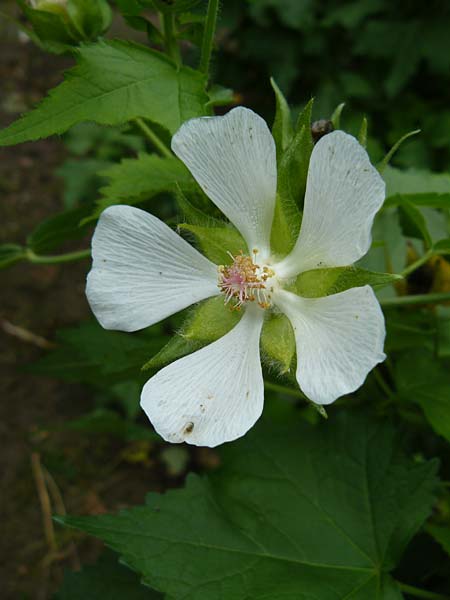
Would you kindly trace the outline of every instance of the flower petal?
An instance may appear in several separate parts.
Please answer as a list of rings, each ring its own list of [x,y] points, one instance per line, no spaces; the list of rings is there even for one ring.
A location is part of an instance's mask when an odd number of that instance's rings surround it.
[[[371,286],[364,286],[321,298],[303,298],[286,291],[279,291],[274,299],[278,306],[287,316],[293,326],[297,350],[297,380],[303,392],[316,404],[329,404],[341,396],[353,392],[361,386],[370,370],[385,359],[383,348],[385,333],[384,317]]]
[[[249,307],[237,325],[226,335],[209,345],[165,367],[145,384],[141,397],[141,405],[158,433],[167,441],[177,443],[185,441],[193,445],[213,447],[242,436],[252,427],[262,413],[264,397],[264,385],[260,360],[259,341],[263,320],[263,311],[255,307]]]
[[[310,162],[302,223],[298,240],[290,255],[277,265],[277,274],[281,277],[292,277],[303,271],[320,267],[349,266],[367,253],[371,242],[370,232],[375,214],[381,206],[385,197],[385,184],[378,172],[371,164],[367,153],[355,138],[341,131],[336,131],[321,138],[314,148]]]
[[[196,118],[184,123],[172,140],[172,150],[185,164],[207,195],[238,229],[244,237],[251,251],[256,247],[264,257],[269,254],[270,234],[275,204],[277,179],[275,143],[265,121],[251,110],[241,107],[229,111],[225,116]]]
[[[97,319],[104,328],[126,331],[135,331],[151,325],[203,299],[219,293],[217,267],[156,217],[140,209],[123,205],[108,207],[102,214],[96,228],[92,242],[93,267],[88,276],[86,292],[89,303]]]

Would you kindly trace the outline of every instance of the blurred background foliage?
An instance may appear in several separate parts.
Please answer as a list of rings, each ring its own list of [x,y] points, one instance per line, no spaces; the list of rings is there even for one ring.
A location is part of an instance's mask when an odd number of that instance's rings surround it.
[[[347,105],[343,117],[344,128],[356,133],[364,115],[369,119],[369,146],[374,160],[381,158],[384,149],[390,146],[406,132],[419,128],[423,132],[399,151],[394,161],[397,165],[424,167],[434,170],[447,170],[450,166],[450,3],[445,0],[431,0],[425,3],[419,0],[396,3],[386,0],[322,0],[318,2],[307,0],[229,0],[223,2],[219,28],[219,52],[215,62],[215,79],[242,93],[246,101],[269,118],[273,112],[273,100],[268,77],[273,76],[291,104],[300,108],[313,95],[316,99],[313,115],[316,119],[329,116],[338,104],[345,101]]]

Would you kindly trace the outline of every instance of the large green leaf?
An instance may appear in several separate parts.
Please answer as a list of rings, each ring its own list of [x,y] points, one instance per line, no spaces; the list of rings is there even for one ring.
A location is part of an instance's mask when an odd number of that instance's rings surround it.
[[[428,421],[435,431],[450,441],[450,391],[448,371],[448,367],[445,362],[440,362],[432,353],[423,350],[405,353],[396,365],[396,380],[399,398],[404,401],[418,404],[422,409]]]
[[[402,170],[392,167],[387,167],[383,173],[383,178],[386,183],[386,197],[389,198],[397,194],[405,195],[445,194],[450,194],[450,174],[438,174],[425,170],[414,169]]]
[[[102,176],[108,179],[108,184],[100,190],[103,196],[98,202],[92,217],[98,217],[101,212],[109,206],[120,203],[135,204],[145,201],[162,192],[175,192],[179,190],[189,191],[196,188],[196,184],[189,172],[180,160],[176,158],[162,158],[156,155],[141,153],[136,159],[124,159],[101,173]]]
[[[160,594],[151,590],[140,583],[138,575],[119,563],[117,557],[111,552],[105,552],[95,565],[84,567],[82,571],[76,572],[66,572],[62,586],[53,600],[155,600],[163,598]]]
[[[149,495],[147,505],[130,509],[117,514],[94,517],[64,517],[60,521],[99,537],[120,554],[128,565],[143,575],[143,581],[174,599],[217,600],[300,600],[334,600],[348,598],[354,600],[399,600],[403,597],[388,573],[397,565],[405,547],[430,513],[434,498],[436,462],[416,464],[399,453],[392,426],[360,416],[335,413],[330,420],[314,427],[294,419],[287,425],[261,424],[243,439],[222,449],[222,470],[208,478],[189,476],[185,489]]]
[[[77,327],[60,330],[57,335],[58,346],[38,361],[28,368],[33,372],[69,381],[81,381],[94,384],[111,386],[115,382],[136,378],[142,365],[149,355],[158,351],[166,339],[155,332],[152,336],[153,329],[148,332],[132,335],[115,331],[107,331],[94,321],[80,323]]]
[[[8,127],[0,133],[0,145],[10,145],[63,133],[78,122],[93,121],[105,125],[121,124],[137,117],[147,118],[164,126],[172,133],[187,119],[204,114],[208,98],[204,90],[204,76],[188,67],[178,68],[162,54],[137,44],[123,41],[113,40],[83,45],[76,53],[78,65],[68,72],[65,81],[51,92],[36,108]]]

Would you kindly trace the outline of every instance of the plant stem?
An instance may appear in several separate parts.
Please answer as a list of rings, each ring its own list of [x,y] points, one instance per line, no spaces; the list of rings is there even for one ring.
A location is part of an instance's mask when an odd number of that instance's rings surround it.
[[[203,35],[201,51],[201,55],[199,67],[199,71],[208,76],[215,33],[219,6],[219,0],[209,0],[208,5],[204,31]]]
[[[445,596],[437,593],[431,592],[414,587],[403,583],[397,582],[398,586],[400,590],[412,596],[432,600],[450,600],[450,596]]]
[[[429,260],[433,255],[433,251],[432,250],[428,250],[423,256],[404,269],[400,274],[404,277],[408,276],[410,274],[416,270]]]
[[[391,307],[421,304],[426,304],[446,302],[450,302],[450,292],[435,292],[437,293],[409,295],[379,300],[382,307]]]
[[[181,65],[181,58],[179,49],[177,41],[175,35],[175,20],[173,12],[162,12],[161,14],[163,29],[163,33],[165,44],[166,51],[168,55],[177,65]]]
[[[305,395],[299,390],[287,387],[283,385],[265,381],[264,384],[267,389],[280,393],[296,397],[306,399]]]
[[[137,125],[153,145],[160,153],[163,156],[169,158],[173,156],[171,152],[158,136],[153,132],[143,120],[143,119],[138,117],[134,120]]]
[[[28,248],[25,256],[28,261],[35,264],[55,264],[75,261],[84,259],[90,257],[91,253],[91,249],[82,250],[59,255],[41,255],[35,254],[32,250]]]

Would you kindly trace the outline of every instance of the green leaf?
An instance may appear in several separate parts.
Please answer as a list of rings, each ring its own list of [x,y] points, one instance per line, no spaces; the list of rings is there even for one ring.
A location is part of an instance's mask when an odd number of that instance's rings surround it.
[[[113,553],[108,551],[103,553],[99,561],[94,565],[84,567],[80,572],[70,572],[66,571],[61,589],[54,595],[54,600],[152,600],[163,599],[160,594],[141,584],[138,575],[123,565],[118,563],[118,557]]]
[[[270,367],[275,367],[281,376],[289,371],[296,352],[295,337],[290,322],[284,314],[270,314],[264,323],[261,338],[261,347],[263,351],[264,360],[268,363]]]
[[[450,209],[450,193],[435,193],[431,192],[429,193],[399,194],[392,195],[384,202],[384,207],[397,206],[401,206],[406,203],[416,206],[445,209]]]
[[[418,404],[422,409],[428,421],[435,431],[450,441],[450,388],[448,384],[448,365],[436,359],[432,352],[424,350],[409,352],[402,356],[396,366],[396,380],[399,398],[404,401]]]
[[[270,81],[272,87],[275,93],[276,105],[275,119],[272,128],[272,134],[276,143],[277,159],[279,161],[291,142],[293,135],[293,127],[291,114],[289,106],[283,94],[272,77]]]
[[[83,237],[86,233],[88,228],[86,225],[80,226],[81,221],[90,211],[90,206],[86,206],[78,208],[71,209],[53,216],[40,223],[38,226],[28,238],[28,245],[35,253],[39,254],[47,252],[57,247],[66,241]]]
[[[434,244],[433,247],[433,253],[439,255],[446,255],[450,254],[450,238],[446,238],[446,239],[441,240]]]
[[[306,599],[335,600],[339,598],[386,600],[402,598],[388,572],[397,565],[407,544],[431,512],[436,484],[436,462],[413,463],[400,454],[393,427],[364,417],[335,412],[331,419],[313,427],[295,418],[285,425],[261,424],[243,439],[221,448],[223,469],[206,479],[191,474],[184,489],[149,495],[146,506],[132,508],[115,515],[58,518],[60,522],[97,536],[121,555],[127,564],[142,575],[144,582],[174,598],[253,600]]]
[[[438,174],[425,170],[414,169],[402,170],[388,166],[383,173],[383,179],[385,180],[387,188],[386,193],[387,198],[398,194],[403,195],[425,196],[429,194],[450,194],[450,175],[446,173]],[[423,204],[427,206],[432,204]]]
[[[0,244],[0,269],[8,267],[26,258],[26,249],[19,245],[11,243],[5,244]]]
[[[121,332],[104,330],[100,325],[93,321],[80,323],[77,327],[60,330],[57,334],[57,340],[58,346],[28,368],[32,372],[57,378],[72,382],[80,381],[97,385],[105,385],[109,387],[116,382],[136,378],[139,374],[141,366],[151,353],[156,353],[161,347],[163,342],[161,337],[152,333],[153,328],[147,332],[131,335]]]
[[[51,92],[39,106],[5,129],[0,134],[0,145],[10,145],[63,133],[77,123],[90,120],[105,125],[121,124],[137,117],[147,118],[162,125],[172,133],[187,119],[205,114],[206,94],[204,90],[205,81],[203,75],[187,67],[178,68],[164,55],[140,45],[124,41],[112,40],[83,45],[76,53],[78,65],[69,71],[65,81]]]
[[[441,546],[446,553],[450,556],[450,526],[428,525],[426,528],[427,533],[429,533]]]
[[[425,218],[417,207],[409,201],[404,200],[399,207],[400,211],[400,223],[403,233],[407,237],[411,237],[423,239],[429,248],[432,244],[432,239],[428,230]]]
[[[322,268],[307,271],[302,273],[298,276],[294,286],[294,292],[301,296],[312,298],[325,296],[341,292],[353,287],[360,287],[366,285],[370,285],[375,288],[385,286],[401,279],[401,276],[388,273],[382,273],[374,272],[352,266],[348,267]]]
[[[234,256],[238,255],[240,252],[247,253],[247,247],[246,243],[239,232],[231,225],[220,227],[206,227],[185,223],[179,225],[179,229],[192,233],[198,243],[199,247],[204,254],[208,258],[217,265],[224,265],[232,263],[232,259],[228,253],[230,253]]]
[[[181,161],[176,158],[164,158],[151,154],[141,153],[136,159],[124,159],[119,163],[102,172],[101,176],[109,180],[108,184],[100,190],[103,197],[97,202],[97,206],[90,218],[97,218],[103,210],[112,205],[120,203],[125,203],[134,205],[147,200],[163,192],[176,192],[179,188],[186,191],[195,190],[197,185],[188,171]]]

